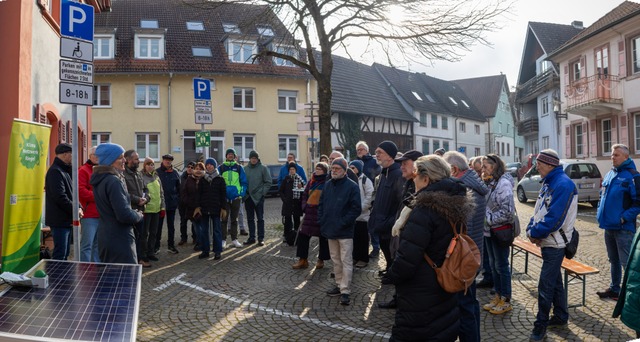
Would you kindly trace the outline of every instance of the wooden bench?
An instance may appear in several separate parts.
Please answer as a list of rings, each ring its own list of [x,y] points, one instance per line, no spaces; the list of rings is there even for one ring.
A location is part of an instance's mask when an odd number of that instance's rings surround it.
[[[564,258],[561,266],[564,271],[564,290],[568,308],[583,306],[585,305],[586,287],[586,276],[590,274],[595,274],[600,273],[598,269],[582,263],[573,259]],[[525,256],[525,266],[524,273],[528,275],[528,269],[529,253],[542,259],[541,248],[537,246],[529,241],[517,237],[512,244],[511,255],[511,270],[513,274],[513,256],[524,252]],[[568,306],[568,286],[575,282],[582,282],[582,303]]]

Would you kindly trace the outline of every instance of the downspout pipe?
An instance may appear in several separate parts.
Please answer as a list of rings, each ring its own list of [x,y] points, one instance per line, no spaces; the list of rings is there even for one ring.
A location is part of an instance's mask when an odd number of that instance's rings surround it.
[[[172,135],[171,130],[172,132],[171,117],[172,119],[171,104],[171,86],[173,75],[172,71],[169,73],[168,92],[168,118],[167,116],[168,122],[168,153],[171,153],[172,139],[171,140]]]

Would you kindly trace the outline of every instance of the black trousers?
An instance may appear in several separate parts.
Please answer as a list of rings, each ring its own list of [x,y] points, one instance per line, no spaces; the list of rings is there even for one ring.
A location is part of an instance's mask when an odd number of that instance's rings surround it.
[[[299,231],[297,241],[297,251],[296,256],[303,259],[308,259],[309,247],[311,237]],[[319,252],[318,259],[323,261],[330,260],[330,253],[327,239],[319,235]]]
[[[369,244],[369,240],[368,225],[366,221],[356,221],[355,226],[353,244],[353,259],[354,263],[358,261],[369,262],[368,250]]]

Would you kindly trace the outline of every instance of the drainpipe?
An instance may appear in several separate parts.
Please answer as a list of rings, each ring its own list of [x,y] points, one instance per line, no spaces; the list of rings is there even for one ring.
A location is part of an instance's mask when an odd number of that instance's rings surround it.
[[[171,84],[173,76],[172,72],[169,73],[168,94],[168,146],[168,153],[171,153],[172,150],[171,145],[172,147],[172,142],[171,135],[172,137],[171,129],[172,131],[171,119],[172,115],[171,114]]]

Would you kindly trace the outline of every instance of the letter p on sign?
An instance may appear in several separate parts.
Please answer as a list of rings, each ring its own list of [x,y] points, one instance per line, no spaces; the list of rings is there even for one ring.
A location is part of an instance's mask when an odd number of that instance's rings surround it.
[[[198,78],[193,78],[194,99],[199,100],[211,100],[211,89],[210,80],[206,79]]]

